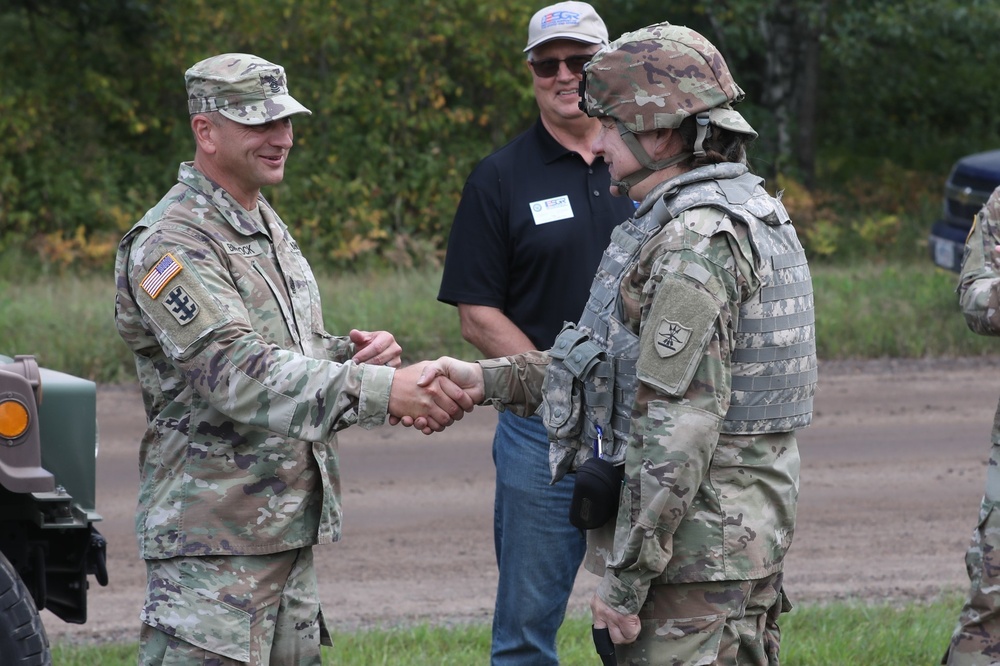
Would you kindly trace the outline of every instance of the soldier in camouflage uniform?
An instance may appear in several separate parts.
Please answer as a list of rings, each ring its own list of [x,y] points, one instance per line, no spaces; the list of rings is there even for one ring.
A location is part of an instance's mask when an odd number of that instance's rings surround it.
[[[593,149],[610,164],[613,191],[642,201],[634,216],[614,231],[579,323],[565,327],[551,350],[468,364],[441,358],[420,382],[440,373],[468,389],[472,398],[529,414],[539,407],[549,430],[552,477],[580,467],[592,455],[625,467],[620,493],[612,493],[618,517],[588,532],[590,570],[604,575],[592,603],[596,628],[609,627],[620,664],[778,664],[778,615],[790,607],[782,590],[783,562],[794,532],[800,463],[794,431],[810,423],[817,372],[811,280],[804,254],[782,203],[768,194],[746,166],[745,145],[757,134],[731,105],[743,97],[719,52],[702,36],[686,28],[661,23],[625,35],[597,53],[586,69],[583,106],[604,125]]]
[[[140,556],[147,562],[148,587],[141,615],[140,664],[319,664],[321,643],[330,645],[320,609],[311,546],[339,539],[341,518],[337,431],[355,423],[369,428],[414,409],[403,390],[419,377],[419,366],[398,370],[401,349],[390,333],[354,331],[340,338],[324,331],[318,289],[309,266],[280,218],[260,194],[260,187],[280,183],[292,141],[291,115],[311,113],[289,95],[283,68],[248,54],[225,54],[199,62],[186,72],[188,103],[196,144],[195,161],[181,164],[177,184],[123,237],[116,260],[116,323],[121,336],[133,352],[149,424],[140,446],[140,487],[136,526]],[[449,423],[460,409],[431,416],[436,425]],[[423,409],[433,402],[421,397]]]
[[[992,444],[984,494],[980,509],[978,523],[966,555],[966,564],[971,583],[969,596],[961,612],[958,624],[942,663],[952,666],[1000,666],[1000,406],[998,406],[991,435]],[[1000,335],[1000,188],[997,188],[977,216],[967,240],[958,289],[961,307],[968,325],[974,332],[984,335]]]

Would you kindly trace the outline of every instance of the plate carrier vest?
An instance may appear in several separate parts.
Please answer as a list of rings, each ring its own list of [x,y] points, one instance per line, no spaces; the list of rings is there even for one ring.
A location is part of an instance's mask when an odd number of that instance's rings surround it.
[[[624,461],[637,385],[638,337],[624,325],[620,289],[622,280],[636,264],[641,248],[668,222],[690,208],[713,207],[748,227],[761,287],[740,306],[731,360],[732,382],[731,402],[720,431],[725,434],[748,435],[792,431],[810,424],[817,376],[812,283],[804,252],[781,201],[767,194],[760,178],[749,173],[744,164],[728,163],[694,169],[655,188],[631,218],[615,229],[600,264],[584,312],[576,325],[567,322],[550,351],[551,360],[543,387],[542,417],[550,438],[550,467],[555,481],[596,453],[617,465]]]

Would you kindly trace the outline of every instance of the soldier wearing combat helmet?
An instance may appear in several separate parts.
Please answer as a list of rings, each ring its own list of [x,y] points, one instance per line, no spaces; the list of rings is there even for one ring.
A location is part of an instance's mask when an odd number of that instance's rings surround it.
[[[584,73],[583,108],[603,123],[592,149],[609,163],[615,191],[641,202],[634,216],[614,230],[579,322],[565,328],[549,351],[465,364],[445,357],[430,367],[421,382],[431,385],[433,372],[466,387],[472,399],[530,413],[540,406],[550,437],[550,463],[555,479],[574,469],[585,500],[576,519],[588,528],[589,569],[604,576],[592,601],[595,628],[608,627],[620,664],[778,664],[778,615],[790,607],[782,589],[783,562],[794,532],[799,476],[796,430],[810,424],[817,375],[812,288],[806,258],[784,207],[746,167],[745,146],[757,133],[731,105],[744,96],[716,48],[701,35],[685,27],[662,24],[626,34],[596,54]],[[616,466],[624,472],[607,499],[583,481]],[[613,505],[607,513],[595,509],[602,500]]]

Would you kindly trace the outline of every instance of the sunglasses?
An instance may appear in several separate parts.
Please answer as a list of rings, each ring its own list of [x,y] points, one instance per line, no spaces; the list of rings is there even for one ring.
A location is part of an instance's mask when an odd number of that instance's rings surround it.
[[[543,78],[550,78],[555,76],[559,73],[560,63],[565,63],[569,71],[576,76],[582,74],[585,66],[591,59],[592,55],[575,55],[564,59],[550,58],[528,61],[536,76]]]

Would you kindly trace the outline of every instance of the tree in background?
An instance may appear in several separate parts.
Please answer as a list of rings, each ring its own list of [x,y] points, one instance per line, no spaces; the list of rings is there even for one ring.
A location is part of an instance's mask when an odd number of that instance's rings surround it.
[[[434,262],[441,254],[465,174],[480,159],[530,124],[534,111],[522,64],[525,20],[540,6],[538,0],[348,0],[233,0],[225,4],[200,0],[104,0],[98,4],[63,0],[10,0],[0,7],[0,59],[11,74],[0,92],[0,252],[31,248],[52,265],[109,265],[115,240],[173,183],[178,162],[193,154],[181,76],[190,64],[221,51],[249,51],[286,66],[294,93],[315,112],[296,123],[296,146],[284,183],[268,191],[316,264],[343,267],[378,262]],[[748,98],[740,109],[762,135],[751,157],[756,171],[805,184],[802,197],[838,191],[892,213],[916,191],[905,171],[922,170],[934,184],[943,180],[952,161],[961,154],[1000,146],[994,64],[1000,60],[1000,10],[993,0],[705,0],[688,8],[644,0],[593,0],[613,36],[661,20],[692,26],[720,46]],[[888,193],[855,197],[858,179]]]

